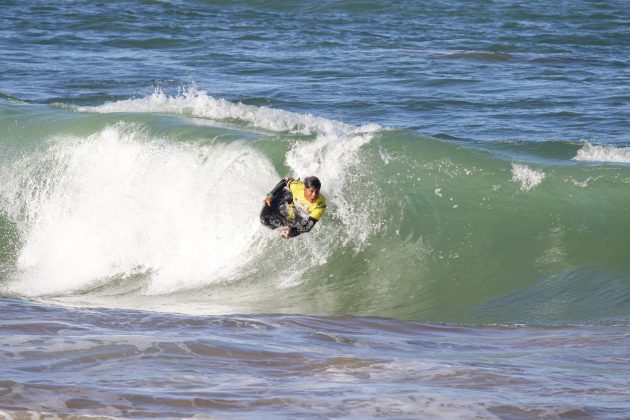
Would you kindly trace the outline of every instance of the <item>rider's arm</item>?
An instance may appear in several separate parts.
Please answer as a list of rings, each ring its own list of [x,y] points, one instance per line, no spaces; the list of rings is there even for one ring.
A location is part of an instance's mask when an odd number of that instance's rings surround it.
[[[292,179],[293,178],[286,177],[282,178],[280,182],[274,187],[270,193],[268,193],[264,200],[267,205],[270,206],[273,199],[273,196],[278,193],[278,192],[289,184]]]
[[[306,223],[304,224],[299,224],[298,226],[292,227],[290,229],[289,237],[294,237],[299,235],[303,233],[309,232],[317,222],[319,220],[312,218],[314,217],[309,217]]]

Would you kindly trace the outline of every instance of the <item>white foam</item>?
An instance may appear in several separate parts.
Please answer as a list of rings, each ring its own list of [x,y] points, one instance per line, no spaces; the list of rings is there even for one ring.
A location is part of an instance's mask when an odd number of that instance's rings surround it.
[[[583,146],[577,153],[573,160],[580,161],[608,162],[615,163],[630,163],[630,147],[625,147],[619,148],[612,146],[593,145],[587,142],[583,142]]]
[[[245,143],[203,145],[174,142],[149,136],[142,127],[120,122],[86,138],[58,138],[42,153],[26,156],[3,170],[2,177],[13,181],[0,187],[0,199],[12,204],[8,210],[13,220],[17,220],[23,245],[18,260],[19,277],[12,286],[17,293],[32,295],[70,293],[102,279],[140,274],[149,279],[145,292],[159,294],[236,278],[245,267],[255,270],[256,257],[272,246],[300,257],[276,274],[280,288],[302,283],[305,273],[314,266],[324,264],[335,249],[352,241],[358,248],[381,224],[369,207],[356,205],[356,200],[368,200],[377,193],[356,191],[361,172],[361,149],[380,128],[377,124],[358,127],[322,118],[263,107],[256,107],[214,98],[193,87],[176,96],[168,96],[159,90],[147,97],[114,102],[94,107],[78,107],[78,111],[106,113],[150,112],[192,116],[214,120],[239,120],[255,128],[278,132],[315,135],[315,139],[292,141],[285,158],[289,173],[277,174],[270,161]],[[318,175],[329,203],[325,223],[317,224],[315,233],[287,242],[270,243],[278,237],[260,226],[257,215],[261,198],[283,176],[299,177]]]
[[[326,196],[328,203],[324,222],[316,225],[314,234],[301,236],[297,241],[292,241],[293,247],[289,252],[296,257],[285,259],[289,262],[279,274],[277,286],[281,288],[292,287],[303,283],[305,273],[316,266],[325,264],[331,254],[340,247],[351,245],[358,249],[364,246],[369,236],[380,228],[380,217],[375,217],[374,212],[379,210],[373,206],[357,204],[368,202],[379,202],[378,191],[374,190],[364,191],[365,186],[360,180],[364,169],[361,164],[362,160],[360,154],[362,146],[370,142],[373,136],[371,127],[366,129],[354,127],[343,133],[318,135],[315,141],[296,141],[286,155],[286,164],[291,170],[290,175],[304,178],[310,175],[317,175],[322,183],[322,193]],[[333,217],[337,226],[331,225]]]
[[[147,293],[161,293],[226,279],[256,255],[255,243],[260,234],[257,213],[250,210],[259,206],[261,193],[278,178],[269,160],[242,143],[205,145],[178,143],[149,137],[140,127],[121,123],[109,127],[87,138],[58,138],[42,153],[28,156],[3,170],[2,178],[8,180],[0,189],[0,195],[12,205],[12,219],[17,220],[23,245],[18,260],[19,275],[11,287],[15,292],[30,295],[57,293],[75,290],[107,277],[144,272],[151,273]]]
[[[316,135],[320,134],[330,137],[343,137],[346,133],[356,131],[356,127],[332,120],[307,114],[300,114],[278,109],[236,103],[223,99],[215,99],[204,91],[193,86],[183,90],[180,95],[170,96],[157,89],[152,95],[142,98],[117,101],[97,106],[76,107],[78,111],[85,112],[110,113],[160,113],[193,116],[215,120],[237,120],[242,121],[256,128],[277,132],[284,132],[308,135]],[[380,128],[376,125],[368,125],[360,130],[374,131]]]
[[[377,124],[369,124],[358,127],[308,114],[300,114],[272,108],[252,106],[211,97],[204,91],[192,86],[182,91],[180,95],[170,96],[159,90],[144,98],[124,100],[93,107],[78,107],[79,111],[104,113],[127,112],[148,112],[195,116],[215,120],[239,120],[247,123],[252,127],[277,132],[313,135],[317,136],[316,141],[308,140],[295,142],[286,156],[286,162],[292,172],[284,175],[303,178],[310,175],[316,175],[322,180],[323,190],[335,205],[341,220],[350,231],[346,237],[355,239],[359,242],[365,239],[374,229],[363,229],[356,231],[361,226],[368,226],[369,214],[346,202],[347,195],[342,192],[352,177],[356,178],[355,173],[360,163],[359,149],[373,138],[374,133],[381,129]]]
[[[512,166],[512,181],[520,183],[522,191],[528,191],[540,184],[545,177],[544,172],[533,170],[525,165],[513,163]]]
[[[335,202],[339,218],[349,227],[368,220],[357,220],[363,215],[351,210],[359,206],[348,204],[349,194],[344,194],[344,190],[359,169],[361,161],[360,154],[361,147],[369,142],[372,138],[371,132],[363,132],[358,129],[347,132],[344,136],[340,137],[329,135],[321,135],[314,141],[308,141],[296,142],[286,155],[286,162],[296,176],[304,177],[309,175],[316,174],[322,182],[324,192]]]

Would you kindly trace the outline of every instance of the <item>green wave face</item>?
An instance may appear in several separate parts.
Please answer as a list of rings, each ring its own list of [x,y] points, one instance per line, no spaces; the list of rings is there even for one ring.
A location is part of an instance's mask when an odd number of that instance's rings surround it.
[[[377,145],[387,164],[379,164],[375,149],[367,166],[380,169],[374,173],[382,193],[383,201],[368,204],[383,207],[384,226],[364,251],[365,268],[362,281],[375,289],[366,294],[367,307],[380,307],[389,316],[419,319],[481,322],[588,319],[595,316],[620,316],[627,312],[628,298],[627,225],[622,222],[628,207],[627,185],[630,180],[627,167],[587,165],[530,155],[527,161],[507,160],[494,154],[476,151],[457,145],[420,138],[402,133],[384,133]],[[396,302],[383,309],[383,302]]]
[[[373,126],[356,127],[312,116],[217,100],[197,91],[178,97],[159,96],[89,108],[42,107],[10,101],[2,102],[0,169],[0,275],[4,294],[40,297],[71,304],[116,306],[199,313],[265,313],[279,312],[368,315],[442,322],[481,323],[506,322],[574,322],[627,316],[630,297],[628,222],[630,172],[622,149],[606,149],[587,144],[547,143],[461,144]],[[324,219],[311,233],[286,242],[257,223],[262,197],[284,175],[305,176],[318,174],[330,205]]]

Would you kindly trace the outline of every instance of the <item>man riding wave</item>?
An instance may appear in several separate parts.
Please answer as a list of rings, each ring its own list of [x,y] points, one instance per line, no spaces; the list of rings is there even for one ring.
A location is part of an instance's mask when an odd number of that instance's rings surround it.
[[[261,224],[272,229],[279,229],[283,238],[287,239],[310,231],[323,215],[326,207],[326,198],[320,194],[321,184],[320,180],[314,176],[309,176],[302,181],[287,177],[282,179],[265,198],[265,204],[260,214]]]

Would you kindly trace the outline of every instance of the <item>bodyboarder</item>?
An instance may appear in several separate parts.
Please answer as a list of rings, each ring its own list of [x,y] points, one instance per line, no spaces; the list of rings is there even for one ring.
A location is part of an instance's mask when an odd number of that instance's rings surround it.
[[[321,184],[320,180],[314,176],[309,176],[302,181],[286,177],[281,180],[265,198],[263,208],[260,214],[261,223],[271,229],[278,229],[283,238],[287,239],[310,231],[323,215],[326,207],[326,198],[320,194]]]

